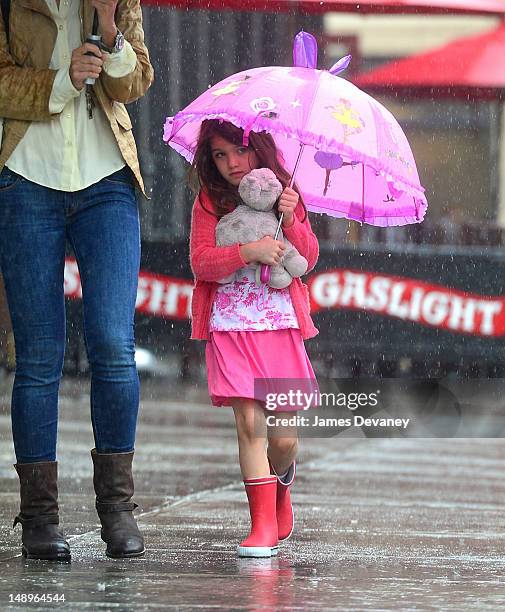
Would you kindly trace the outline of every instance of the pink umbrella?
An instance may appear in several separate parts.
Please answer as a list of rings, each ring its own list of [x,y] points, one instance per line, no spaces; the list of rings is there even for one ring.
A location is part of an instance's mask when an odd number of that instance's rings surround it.
[[[427,205],[411,150],[402,129],[388,110],[371,97],[346,80],[336,75],[347,67],[350,57],[343,58],[329,70],[317,70],[317,43],[311,35],[301,32],[294,39],[294,67],[267,67],[251,69],[232,75],[210,88],[173,117],[168,117],[165,123],[164,140],[188,160],[192,161],[201,123],[206,119],[222,119],[244,129],[246,141],[250,130],[272,133],[286,166],[295,179],[308,210],[379,226],[397,226],[423,221]]]
[[[380,226],[394,226],[421,222],[428,206],[410,147],[402,130],[390,112],[371,97],[337,75],[349,65],[350,56],[343,58],[328,71],[317,70],[317,43],[312,35],[301,32],[295,37],[293,68],[273,67],[252,69],[231,76],[210,88],[183,110],[165,121],[164,140],[190,162],[193,158],[202,120],[222,119],[244,129],[244,145],[248,140],[249,131],[265,131],[273,135],[285,166],[292,174],[291,185],[296,181],[308,210]],[[267,283],[270,273],[269,266],[262,266],[261,280]],[[281,215],[275,236],[277,240],[282,221]]]

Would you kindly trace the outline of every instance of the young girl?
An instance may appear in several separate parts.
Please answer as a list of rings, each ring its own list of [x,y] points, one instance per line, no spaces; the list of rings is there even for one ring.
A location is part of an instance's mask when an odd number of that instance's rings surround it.
[[[248,148],[242,145],[243,131],[230,123],[207,119],[202,124],[191,173],[201,186],[193,207],[190,246],[191,267],[196,281],[192,303],[192,339],[206,340],[206,358],[209,392],[214,406],[232,406],[236,421],[240,466],[248,499],[252,525],[249,536],[238,546],[238,556],[267,557],[277,554],[278,543],[291,535],[294,522],[289,490],[295,476],[295,458],[297,450],[296,428],[284,429],[281,437],[267,427],[267,417],[272,415],[265,408],[264,396],[255,387],[254,381],[287,378],[314,381],[314,374],[302,341],[318,334],[310,318],[307,288],[297,277],[288,288],[280,290],[270,289],[263,296],[263,288],[256,285],[250,262],[272,265],[279,263],[285,249],[284,243],[267,236],[254,242],[216,248],[215,230],[220,217],[233,210],[239,201],[238,186],[242,177],[253,169],[267,167],[273,171],[285,189],[277,202],[278,213],[284,213],[282,228],[285,236],[308,261],[308,272],[316,265],[319,250],[317,239],[311,229],[306,210],[297,192],[288,187],[290,176],[284,168],[272,137],[265,133],[250,133]],[[240,270],[239,279],[221,285],[216,281]],[[275,411],[275,419],[290,415]]]

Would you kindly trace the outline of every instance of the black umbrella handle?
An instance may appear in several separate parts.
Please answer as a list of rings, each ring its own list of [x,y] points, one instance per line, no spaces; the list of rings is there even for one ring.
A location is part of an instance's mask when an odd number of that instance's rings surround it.
[[[93,112],[94,102],[92,94],[92,87],[95,82],[95,78],[89,77],[84,81],[86,90],[86,105],[89,119],[93,119]],[[87,37],[86,42],[96,45],[101,50],[101,37],[98,33],[98,16],[95,9],[93,20],[92,33]],[[86,53],[87,56],[96,55],[92,51]]]
[[[96,10],[94,12],[92,31],[86,38],[86,42],[96,45],[100,49],[101,47],[101,37],[98,33],[98,16]],[[87,86],[92,86],[95,82],[95,78],[89,77],[84,81]],[[90,51],[85,54],[89,56],[95,55],[93,52]]]

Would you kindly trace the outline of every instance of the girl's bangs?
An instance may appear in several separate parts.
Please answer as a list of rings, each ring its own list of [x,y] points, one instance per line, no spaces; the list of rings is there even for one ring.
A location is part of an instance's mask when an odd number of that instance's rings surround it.
[[[208,120],[208,131],[207,135],[209,139],[214,136],[220,136],[233,144],[238,145],[242,144],[243,134],[243,129],[237,127],[231,123],[225,121],[221,122],[216,119],[212,120]]]

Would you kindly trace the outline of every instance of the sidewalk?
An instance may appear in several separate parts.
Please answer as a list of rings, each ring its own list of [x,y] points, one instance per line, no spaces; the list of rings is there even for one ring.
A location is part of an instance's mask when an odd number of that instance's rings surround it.
[[[147,552],[145,558],[123,562],[106,558],[94,508],[89,450],[93,446],[85,382],[66,382],[62,393],[59,447],[61,519],[74,553],[71,565],[21,561],[18,530],[10,529],[17,510],[17,490],[8,411],[8,380],[0,384],[0,609],[139,610],[203,609],[250,610],[496,610],[505,604],[504,471],[505,456],[502,439],[365,439],[344,437],[302,440],[298,478],[293,492],[297,524],[293,537],[272,560],[236,559],[235,546],[247,530],[248,514],[238,466],[235,434],[231,411],[206,405],[204,390],[178,394],[189,396],[192,401],[168,401],[156,385],[144,384],[136,454],[136,500],[140,506],[139,523],[146,538]],[[9,604],[9,596],[19,593],[65,595],[65,604]]]

